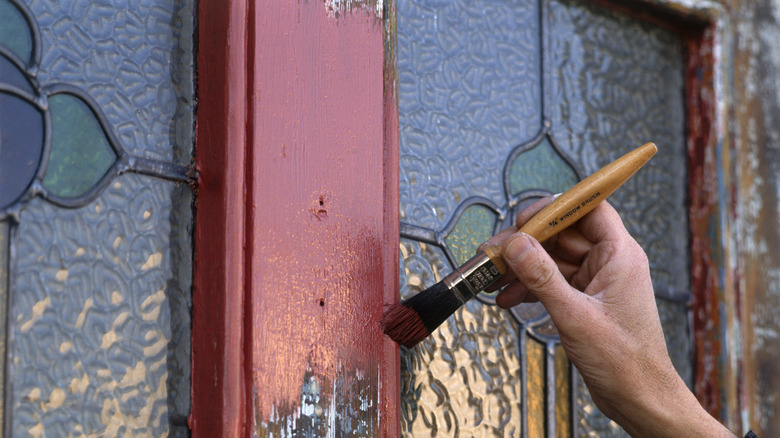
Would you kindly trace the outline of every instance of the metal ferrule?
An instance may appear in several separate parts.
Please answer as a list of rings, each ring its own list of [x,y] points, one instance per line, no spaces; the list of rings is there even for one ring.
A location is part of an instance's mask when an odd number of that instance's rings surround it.
[[[462,265],[442,280],[448,288],[455,291],[462,303],[466,302],[488,287],[500,278],[501,274],[486,254],[481,252]]]

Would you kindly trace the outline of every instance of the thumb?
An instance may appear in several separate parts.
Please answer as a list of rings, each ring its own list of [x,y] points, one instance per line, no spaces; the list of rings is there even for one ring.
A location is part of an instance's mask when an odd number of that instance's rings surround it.
[[[561,306],[575,298],[573,289],[568,283],[553,260],[537,240],[525,233],[516,233],[505,241],[503,245],[503,256],[508,266],[515,274],[518,280],[532,293],[539,299],[551,315],[558,312]]]

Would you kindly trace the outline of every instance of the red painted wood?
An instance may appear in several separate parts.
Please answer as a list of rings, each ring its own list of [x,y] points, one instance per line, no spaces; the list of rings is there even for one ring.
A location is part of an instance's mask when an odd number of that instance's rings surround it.
[[[382,334],[379,323],[384,305],[397,300],[398,227],[397,176],[396,116],[384,111],[395,112],[394,95],[385,100],[384,67],[384,26],[373,5],[353,2],[350,10],[342,9],[346,2],[268,0],[254,3],[251,24],[252,58],[250,135],[252,146],[248,155],[247,265],[249,272],[246,333],[248,362],[247,376],[255,431],[262,436],[282,430],[310,431],[316,435],[350,424],[343,436],[398,436],[398,354],[396,346]]]
[[[715,29],[712,25],[696,38],[690,38],[687,43],[687,56],[686,88],[690,202],[689,215],[691,238],[691,277],[693,296],[694,378],[694,390],[700,402],[716,419],[724,420],[724,390],[722,386],[723,360],[722,332],[724,323],[721,317],[722,296],[723,286],[719,282],[722,266],[718,219],[723,200],[717,184],[720,168],[715,156],[718,139],[715,130],[716,119],[715,68],[714,47]]]
[[[197,123],[196,166],[199,172],[195,229],[195,253],[193,286],[192,403],[190,422],[193,438],[237,437],[245,434],[245,396],[243,380],[243,338],[244,266],[244,199],[246,124],[246,3],[242,0],[199,0],[198,87],[199,102]]]

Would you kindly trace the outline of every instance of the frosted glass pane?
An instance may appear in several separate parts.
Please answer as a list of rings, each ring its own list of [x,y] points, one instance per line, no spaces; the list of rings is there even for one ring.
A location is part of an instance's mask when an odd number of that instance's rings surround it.
[[[401,160],[400,183],[401,216],[410,223],[438,230],[446,223],[459,202],[469,196],[480,195],[500,206],[504,198],[501,173],[508,153],[515,146],[533,137],[541,128],[540,60],[538,7],[535,2],[491,0],[447,0],[443,1],[399,0],[397,4],[399,114]]]
[[[155,436],[184,433],[189,410],[191,265],[190,256],[190,188],[145,176],[129,174],[117,179],[97,200],[81,209],[61,209],[39,199],[30,203],[20,214],[11,287],[9,351],[12,364],[11,373],[12,429],[14,436],[26,436],[28,431],[39,428],[48,436],[129,434]]]

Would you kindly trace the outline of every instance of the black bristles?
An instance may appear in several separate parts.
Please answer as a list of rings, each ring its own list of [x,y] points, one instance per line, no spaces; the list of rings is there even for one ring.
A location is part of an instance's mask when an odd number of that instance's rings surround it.
[[[412,347],[427,337],[462,305],[454,291],[448,288],[442,281],[431,287],[404,301],[392,306],[385,311],[381,322],[384,332],[396,342],[408,348]]]

